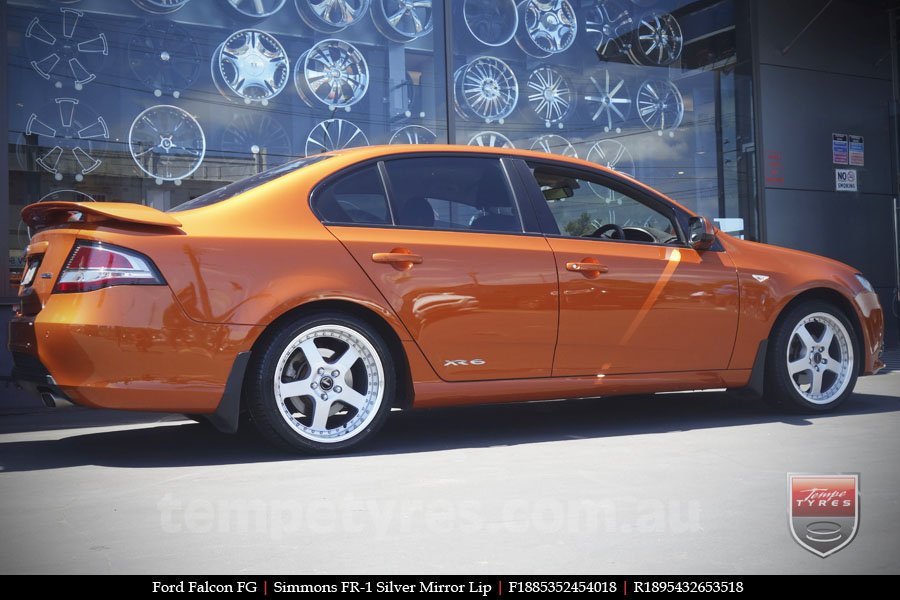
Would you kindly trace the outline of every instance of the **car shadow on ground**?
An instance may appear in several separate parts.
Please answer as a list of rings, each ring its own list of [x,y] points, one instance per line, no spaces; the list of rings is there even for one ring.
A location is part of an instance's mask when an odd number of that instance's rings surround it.
[[[759,400],[731,393],[698,393],[465,407],[393,413],[378,437],[352,456],[383,455],[502,446],[557,441],[648,434],[771,423],[800,427],[814,425],[809,418],[778,413]],[[127,468],[146,468],[217,465],[296,460],[342,460],[342,455],[320,458],[297,456],[272,449],[249,427],[234,435],[219,434],[204,425],[156,415],[153,421],[123,429],[79,433],[59,439],[16,440],[0,444],[0,470],[7,472],[33,471],[91,465]],[[900,397],[857,393],[836,412],[810,417],[817,419],[900,411]],[[84,416],[93,411],[81,411]]]

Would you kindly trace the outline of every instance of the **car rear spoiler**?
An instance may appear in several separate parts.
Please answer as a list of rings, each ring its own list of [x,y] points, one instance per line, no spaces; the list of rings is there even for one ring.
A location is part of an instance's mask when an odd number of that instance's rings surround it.
[[[50,226],[66,223],[97,221],[114,221],[163,227],[181,227],[181,222],[169,214],[148,206],[133,203],[111,202],[72,202],[52,201],[28,205],[20,212],[24,223],[34,232]]]

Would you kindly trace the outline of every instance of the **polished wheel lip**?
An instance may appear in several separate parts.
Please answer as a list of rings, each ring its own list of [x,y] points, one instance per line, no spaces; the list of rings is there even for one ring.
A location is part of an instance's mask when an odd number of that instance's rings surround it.
[[[297,335],[282,352],[276,365],[272,385],[277,409],[284,422],[298,435],[310,441],[325,444],[332,444],[347,441],[365,431],[375,418],[384,400],[385,375],[382,360],[373,344],[357,330],[341,325],[330,324],[311,327]],[[342,404],[353,405],[358,411],[345,425],[329,429],[326,422],[324,427],[316,427],[318,408],[323,407],[329,411],[325,421]],[[309,368],[309,376],[304,379],[287,382],[282,381],[289,361],[296,351],[301,351]],[[346,353],[353,353],[348,357],[344,353],[333,363],[328,362],[315,345],[314,340],[326,338],[335,339],[347,345]],[[308,426],[301,423],[293,416],[287,399],[305,396],[313,407],[312,423]],[[358,391],[359,384],[347,381],[347,374],[360,360],[363,364],[367,378],[365,394]],[[292,391],[303,392],[288,395]]]
[[[651,10],[640,17],[634,30],[634,41],[629,50],[629,57],[632,62],[638,65],[653,66],[668,66],[680,58],[683,48],[683,34],[679,23],[673,15],[659,10]]]
[[[584,31],[599,58],[607,60],[627,55],[631,49],[634,23],[631,12],[626,7],[624,3],[617,0],[595,0],[591,7],[586,12],[584,27]]]
[[[814,312],[801,319],[789,335],[785,358],[788,376],[794,389],[805,401],[815,405],[824,406],[834,401],[844,393],[852,379],[853,371],[856,365],[853,344],[848,331],[842,322],[834,315],[824,312]],[[834,378],[826,390],[821,389],[826,371],[832,373]],[[817,340],[807,326],[814,323],[823,329]],[[810,381],[802,384],[797,381],[800,375],[805,373]],[[832,353],[836,349],[841,353],[837,358]],[[815,392],[817,386],[819,391]]]
[[[519,23],[519,15],[515,0],[464,0],[463,7],[463,19],[467,29],[472,37],[482,44],[491,47],[500,47],[510,42],[516,34]],[[484,26],[496,27],[507,23],[510,27],[495,39],[486,39]],[[486,6],[490,4],[494,10]]]
[[[574,146],[565,138],[556,134],[546,134],[537,138],[531,147],[531,150],[552,154],[565,156],[574,158],[578,158],[578,153]]]
[[[313,149],[315,154],[342,149],[369,145],[368,139],[363,131],[355,124],[346,120],[345,119],[327,119],[316,124],[308,134],[305,146],[305,155],[309,156]]]
[[[681,92],[672,81],[660,79],[648,79],[642,83],[639,89],[636,100],[638,112],[641,120],[647,128],[660,134],[677,129],[681,125],[684,115],[684,101]]]
[[[369,82],[369,71],[367,63],[363,55],[356,46],[346,41],[330,38],[317,43],[304,53],[295,65],[294,78],[295,87],[302,100],[309,106],[314,106],[319,103],[333,110],[338,108],[347,109],[362,100],[368,90]]]
[[[454,98],[458,112],[465,118],[477,118],[489,123],[496,121],[502,123],[515,109],[518,103],[519,91],[518,81],[513,71],[506,62],[491,56],[482,56],[459,68],[454,75]]]
[[[433,28],[432,7],[432,0],[375,0],[377,7],[372,9],[373,21],[380,32],[387,38],[393,41],[404,43],[410,42],[431,32]]]
[[[364,17],[370,6],[370,0],[295,0],[295,7],[299,15],[308,26],[317,31],[324,33],[336,33],[360,22]]]
[[[199,167],[205,157],[206,141],[204,132],[198,121],[184,109],[171,105],[156,105],[146,109],[136,116],[129,129],[128,137],[129,151],[135,163],[143,173],[160,181],[179,181],[192,175]],[[170,112],[181,119],[178,125],[160,130],[151,117],[159,118],[157,113]],[[140,158],[149,152],[161,157],[157,164],[158,167],[167,169],[167,173],[156,173],[144,167]],[[155,141],[152,145],[138,152],[135,147],[135,136],[137,132],[144,133]],[[172,161],[190,161],[188,167],[178,169],[174,172],[169,170],[172,166],[167,159],[170,150],[181,152],[173,157]],[[199,141],[199,148],[194,144],[186,144],[185,141]]]
[[[578,21],[576,13],[568,0],[523,0],[516,9],[521,13],[519,20],[523,25],[516,38],[517,43],[524,52],[536,58],[543,58],[566,51],[574,44],[578,30]]]
[[[243,99],[245,103],[258,102],[264,105],[283,91],[289,80],[290,62],[283,45],[272,35],[262,30],[249,28],[232,32],[214,53],[210,62],[213,80],[217,88],[227,97],[226,90],[235,97]]]
[[[508,137],[501,133],[494,131],[481,131],[473,135],[466,145],[473,146],[509,148],[515,148],[514,144]]]
[[[436,133],[427,127],[419,125],[407,125],[395,131],[390,139],[389,144],[393,145],[406,144],[435,144],[437,139]]]
[[[592,121],[606,122],[603,126],[605,132],[614,131],[620,133],[621,129],[620,125],[626,122],[631,114],[632,100],[624,78],[614,74],[608,69],[604,69],[599,79],[593,75],[589,76],[595,93],[585,95],[584,100],[589,104]]]
[[[243,0],[225,0],[233,9],[244,16],[256,19],[262,19],[273,15],[282,9],[287,0],[250,0],[246,2]],[[249,8],[245,5],[251,5]]]
[[[576,97],[574,89],[568,78],[558,69],[547,66],[541,66],[531,72],[526,83],[528,90],[528,105],[537,117],[548,126],[564,122],[574,111]]]

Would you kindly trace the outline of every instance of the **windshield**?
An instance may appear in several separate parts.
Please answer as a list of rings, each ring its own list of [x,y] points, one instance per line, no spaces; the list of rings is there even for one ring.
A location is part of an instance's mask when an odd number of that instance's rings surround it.
[[[318,155],[298,159],[235,182],[231,183],[202,195],[171,209],[166,212],[179,212],[207,206],[227,200],[244,192],[282,176],[323,160],[330,156]]]

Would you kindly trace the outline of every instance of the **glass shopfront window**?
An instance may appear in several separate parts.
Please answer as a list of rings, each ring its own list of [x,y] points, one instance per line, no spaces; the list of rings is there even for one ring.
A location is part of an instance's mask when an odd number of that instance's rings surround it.
[[[746,26],[734,16],[736,0],[467,0],[407,2],[403,0],[12,0],[5,5],[8,52],[6,98],[9,179],[7,248],[12,283],[0,295],[11,296],[29,234],[18,214],[24,205],[45,200],[130,201],[168,210],[219,187],[295,158],[336,148],[388,143],[453,143],[524,148],[576,156],[628,173],[740,233],[754,234],[744,223],[752,206],[753,140],[747,77],[741,76],[737,34]]]

